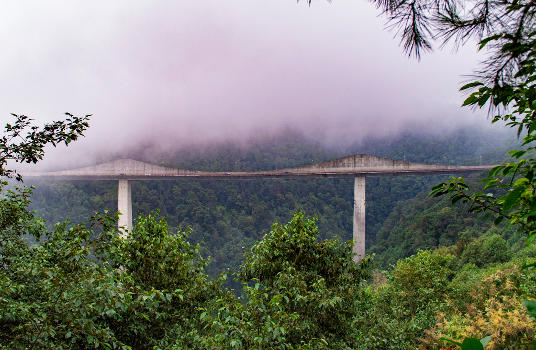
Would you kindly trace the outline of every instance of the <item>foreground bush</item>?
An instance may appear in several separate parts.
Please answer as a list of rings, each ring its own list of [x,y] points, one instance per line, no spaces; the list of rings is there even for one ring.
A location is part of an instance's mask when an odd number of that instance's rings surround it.
[[[445,295],[450,292],[449,283],[453,273],[450,267],[454,257],[441,251],[420,251],[418,254],[397,262],[392,271],[386,274],[386,280],[379,284],[375,284],[363,291],[361,296],[357,300],[361,312],[360,316],[355,318],[354,327],[359,340],[357,349],[415,349],[418,345],[418,339],[425,335],[425,330],[436,324],[435,313],[444,306]]]
[[[199,325],[198,309],[220,295],[219,281],[210,281],[203,271],[206,262],[200,256],[197,247],[186,242],[187,232],[171,234],[164,220],[156,216],[140,218],[131,235],[124,239],[117,232],[115,218],[105,215],[95,217],[89,226],[79,225],[68,229],[66,224],[59,225],[51,232],[47,232],[41,221],[26,210],[29,191],[11,192],[0,201],[0,320],[0,349],[144,349],[168,345],[169,339],[192,343]],[[42,244],[35,245],[28,243],[29,234],[42,239]]]
[[[258,243],[247,252],[245,261],[241,268],[240,277],[245,284],[245,304],[223,304],[215,317],[206,316],[207,322],[215,331],[216,336],[210,339],[209,344],[217,348],[234,349],[355,349],[357,340],[352,322],[359,314],[356,301],[360,294],[362,282],[369,274],[369,259],[364,259],[357,264],[353,262],[353,257],[350,243],[333,240],[318,241],[318,228],[314,219],[305,217],[302,213],[297,213],[287,225],[275,224],[270,232]]]
[[[521,271],[517,265],[505,266],[484,276],[469,292],[466,305],[454,304],[448,312],[437,312],[437,325],[426,331],[426,335],[422,340],[422,349],[441,349],[445,343],[441,338],[455,339],[460,341],[467,337],[474,337],[479,339],[491,335],[491,339],[486,349],[519,349],[521,344],[525,344],[534,340],[536,322],[529,317],[526,307],[521,302],[523,297],[533,292],[534,286],[534,276]]]

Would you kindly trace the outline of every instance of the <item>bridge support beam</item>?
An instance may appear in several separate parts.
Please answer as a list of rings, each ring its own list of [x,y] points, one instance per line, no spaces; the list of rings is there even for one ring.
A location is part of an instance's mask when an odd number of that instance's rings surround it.
[[[354,181],[353,225],[353,247],[354,261],[360,261],[365,255],[365,213],[366,203],[365,199],[366,187],[366,180],[365,176],[355,176]]]
[[[132,211],[131,188],[131,183],[127,180],[118,180],[118,204],[119,218],[118,223],[119,229],[124,235],[131,231],[132,227]]]

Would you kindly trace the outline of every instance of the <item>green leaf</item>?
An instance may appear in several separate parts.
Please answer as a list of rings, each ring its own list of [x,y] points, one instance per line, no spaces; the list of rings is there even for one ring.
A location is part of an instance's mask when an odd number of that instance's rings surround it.
[[[519,158],[526,154],[526,150],[512,150],[507,152],[508,154],[515,158]]]
[[[531,300],[525,299],[522,301],[525,306],[526,306],[528,314],[532,317],[530,318],[536,318],[536,302],[535,300]]]
[[[485,38],[480,41],[478,50],[481,50],[491,41],[497,40],[503,36],[503,34],[496,34]]]
[[[521,200],[520,196],[523,191],[525,191],[525,187],[517,187],[512,191],[505,196],[504,199],[503,208],[502,208],[504,213],[506,213],[507,212],[520,203]]]
[[[491,335],[488,336],[481,339],[480,340],[480,341],[482,344],[484,348],[490,341],[492,337]]]
[[[478,101],[478,105],[480,108],[484,106],[490,98],[492,96],[489,94],[485,94],[481,96]]]
[[[473,93],[463,102],[462,107],[465,106],[471,105],[477,103],[479,100],[478,93],[474,92],[476,93]]]
[[[484,346],[480,340],[475,338],[465,338],[461,345],[461,349],[464,350],[484,350]]]
[[[484,84],[478,81],[475,81],[464,85],[460,88],[460,92],[461,91],[478,86],[480,86]]]

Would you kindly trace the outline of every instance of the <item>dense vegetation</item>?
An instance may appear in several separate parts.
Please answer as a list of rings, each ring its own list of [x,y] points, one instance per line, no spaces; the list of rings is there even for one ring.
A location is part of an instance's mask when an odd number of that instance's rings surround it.
[[[483,337],[492,333],[491,349],[514,348],[533,339],[535,323],[529,317],[520,299],[536,292],[535,275],[520,267],[536,260],[534,245],[520,250],[512,246],[492,227],[477,238],[465,238],[449,247],[423,251],[397,262],[390,271],[372,270],[370,257],[356,264],[352,261],[351,243],[338,240],[321,240],[315,220],[298,213],[285,225],[275,224],[267,235],[248,250],[238,276],[244,284],[243,296],[239,298],[221,286],[225,276],[213,279],[204,272],[206,264],[197,246],[188,242],[188,231],[171,231],[164,219],[156,215],[140,216],[132,233],[123,239],[117,230],[115,216],[95,215],[89,224],[70,227],[59,225],[49,232],[43,222],[26,210],[29,192],[9,192],[1,201],[0,242],[0,346],[4,349],[361,349],[441,349],[445,344],[441,337],[458,339],[468,336]],[[41,245],[28,243],[26,235],[41,239]]]
[[[446,345],[444,338],[456,339],[493,335],[488,346],[495,349],[511,348],[533,340],[534,324],[520,300],[536,293],[535,275],[520,267],[535,261],[535,246],[525,247],[523,237],[506,225],[496,227],[480,215],[468,213],[465,206],[451,206],[447,199],[432,199],[421,192],[414,198],[398,197],[376,239],[377,265],[370,256],[356,264],[352,261],[351,242],[338,239],[337,232],[319,228],[316,220],[299,212],[287,218],[288,224],[276,224],[261,238],[262,229],[248,237],[251,248],[234,248],[246,253],[243,261],[237,255],[237,280],[244,285],[240,297],[224,286],[227,275],[211,276],[206,272],[208,261],[202,256],[207,250],[192,242],[193,233],[189,228],[173,229],[160,214],[144,213],[138,217],[132,233],[124,238],[117,232],[115,215],[82,212],[93,209],[91,191],[102,189],[115,201],[114,184],[58,183],[40,185],[66,198],[66,188],[74,188],[79,202],[69,202],[72,209],[93,217],[88,223],[75,225],[64,223],[49,225],[29,211],[30,191],[22,189],[11,191],[2,186],[4,196],[0,201],[0,257],[0,347],[6,349],[315,349],[441,349]],[[314,180],[299,189],[297,181],[279,181],[287,199],[297,204],[307,190],[316,191],[332,181],[335,196],[344,180]],[[183,193],[183,201],[216,209],[212,201],[218,201],[217,182],[207,185],[199,181],[192,191]],[[418,192],[424,178],[381,179],[377,182],[390,187],[390,196],[398,193],[391,188],[411,186]],[[239,200],[223,197],[219,215],[243,215],[244,211],[224,207]],[[255,200],[268,202],[274,184],[263,183],[264,193]],[[334,206],[328,192],[321,205],[314,201],[321,209]],[[153,188],[147,183],[137,189],[153,190],[170,183],[158,183]],[[242,200],[247,188],[232,192]],[[337,209],[324,209],[319,216],[335,213]],[[422,145],[425,139],[401,143]],[[218,243],[206,237],[195,241]],[[387,271],[376,268],[395,264]],[[239,244],[248,244],[241,233]],[[187,201],[188,195],[195,195],[195,201]],[[171,184],[171,190],[176,192],[179,185]],[[351,196],[351,181],[346,188]],[[161,187],[161,195],[170,190]],[[213,219],[201,216],[198,220]]]

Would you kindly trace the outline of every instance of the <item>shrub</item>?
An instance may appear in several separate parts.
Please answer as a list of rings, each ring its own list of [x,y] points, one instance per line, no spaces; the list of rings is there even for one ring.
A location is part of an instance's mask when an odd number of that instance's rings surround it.
[[[426,335],[422,340],[422,349],[439,349],[443,343],[439,338],[443,337],[458,340],[468,337],[482,338],[488,335],[493,335],[488,345],[489,349],[513,349],[520,344],[529,342],[534,339],[534,330],[536,323],[530,318],[521,302],[524,278],[516,265],[512,267],[505,267],[490,274],[481,280],[472,290],[470,296],[470,303],[463,309],[458,308],[448,314],[439,312],[437,325],[426,331]]]
[[[493,235],[482,237],[469,243],[461,254],[459,263],[463,266],[468,263],[472,263],[479,267],[487,266],[493,264],[507,262],[511,256],[510,251],[510,247],[504,238],[497,234],[493,234]]]
[[[420,251],[415,255],[397,262],[392,271],[387,274],[387,283],[369,288],[363,292],[357,300],[358,307],[361,311],[354,321],[358,342],[357,349],[367,350],[372,349],[415,349],[419,338],[424,336],[424,331],[434,325],[436,311],[441,310],[450,291],[449,283],[453,273],[451,266],[454,256],[440,251]]]
[[[397,296],[398,302],[406,309],[408,313],[413,313],[432,304],[440,304],[449,290],[449,281],[454,275],[451,265],[455,256],[448,254],[443,254],[439,251],[420,251],[415,255],[398,261],[389,277],[391,288],[397,288],[393,291]]]
[[[362,280],[369,276],[369,258],[365,258],[358,263],[354,263],[351,242],[341,242],[337,240],[318,241],[318,229],[315,219],[305,217],[302,213],[297,213],[287,225],[274,224],[270,232],[247,252],[245,261],[241,268],[240,276],[245,284],[246,299],[244,305],[223,303],[215,316],[207,316],[209,325],[213,328],[217,338],[208,339],[212,347],[235,349],[353,349],[356,345],[355,330],[351,325],[358,312],[355,302],[360,294]],[[225,338],[218,335],[225,334]]]
[[[203,270],[205,262],[198,253],[198,248],[187,243],[185,232],[170,234],[164,220],[152,215],[139,219],[133,233],[124,239],[118,234],[116,218],[106,215],[96,216],[88,226],[79,225],[68,228],[67,223],[56,225],[54,231],[48,233],[42,224],[25,210],[25,196],[11,198],[12,212],[21,218],[4,222],[6,230],[1,230],[0,257],[0,349],[132,349],[167,348],[178,340],[185,345],[195,342],[195,334],[201,331],[198,308],[211,303],[219,295],[219,281],[209,281]],[[29,245],[22,235],[29,232],[46,238],[38,245]]]

